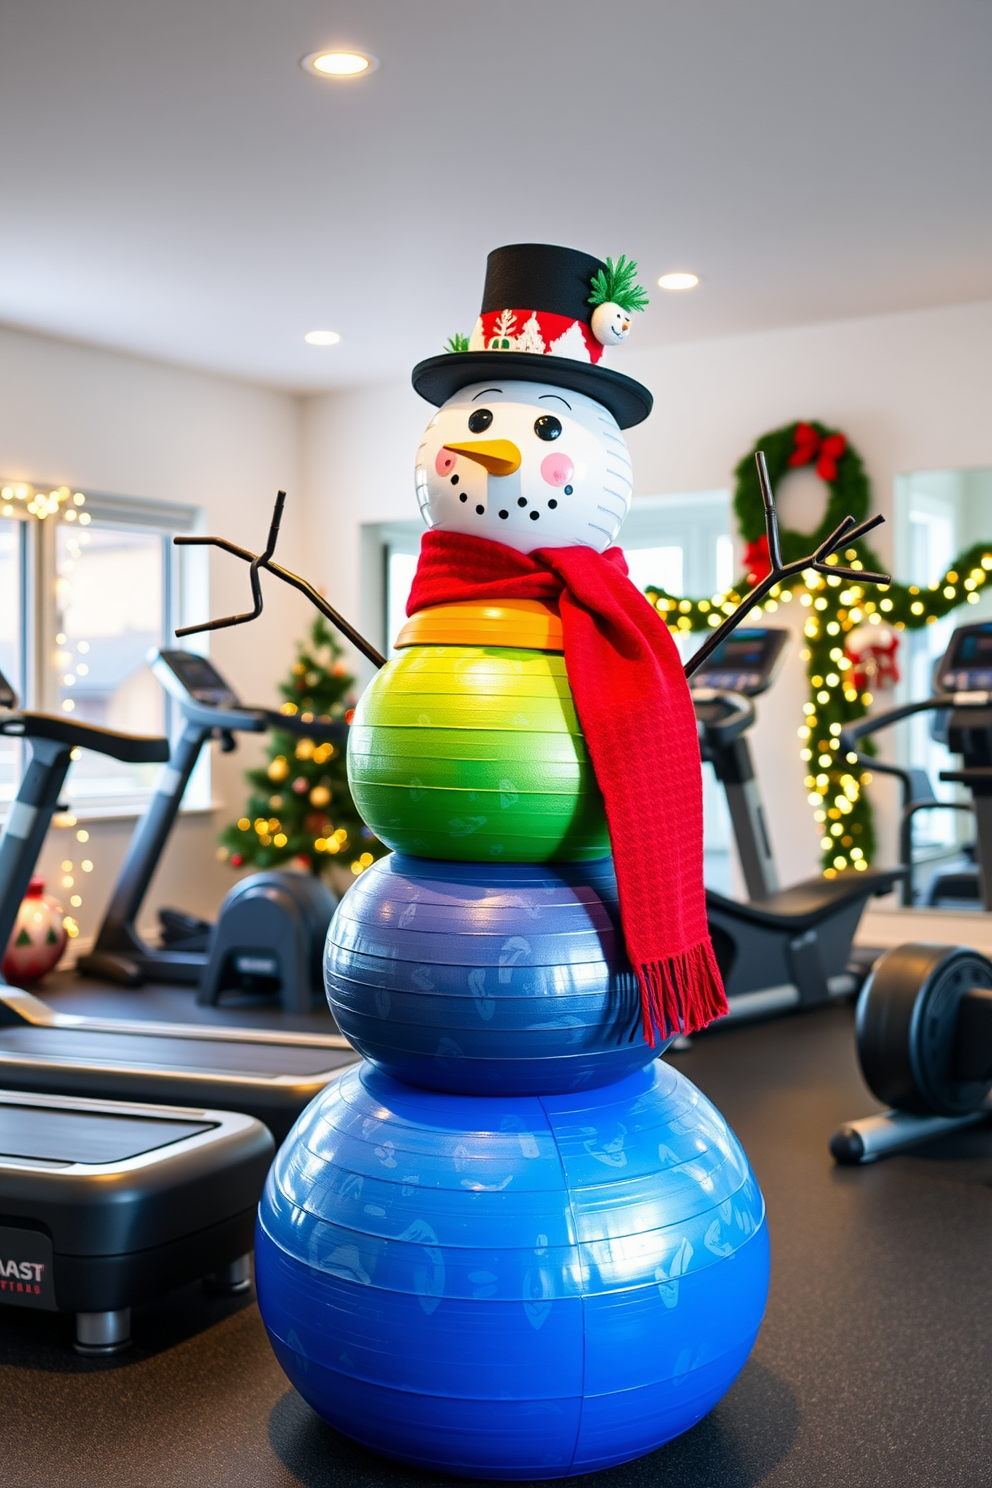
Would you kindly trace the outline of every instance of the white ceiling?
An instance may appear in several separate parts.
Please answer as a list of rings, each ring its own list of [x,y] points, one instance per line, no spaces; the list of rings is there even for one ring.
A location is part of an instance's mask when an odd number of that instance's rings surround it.
[[[301,391],[403,375],[454,331],[472,329],[489,248],[518,240],[560,242],[602,255],[633,254],[650,284],[667,269],[689,267],[704,275],[701,288],[680,298],[657,291],[635,330],[639,346],[768,327],[992,297],[992,4],[987,0],[356,0],[2,0],[0,7],[0,321]],[[353,45],[377,54],[382,67],[363,80],[336,84],[303,73],[299,58],[328,45]],[[306,347],[302,335],[313,327],[339,330],[344,340],[333,350]]]

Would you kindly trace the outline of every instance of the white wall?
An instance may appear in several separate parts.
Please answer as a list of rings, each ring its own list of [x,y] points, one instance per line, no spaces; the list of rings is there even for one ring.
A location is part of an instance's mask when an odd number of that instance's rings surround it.
[[[613,365],[648,384],[656,398],[651,420],[629,433],[635,473],[635,496],[730,486],[734,466],[759,434],[798,418],[816,418],[844,430],[863,456],[873,484],[876,508],[890,517],[895,476],[911,469],[992,465],[992,302],[837,323],[641,351],[625,350]],[[430,411],[404,382],[309,399],[304,416],[305,483],[313,542],[311,568],[343,613],[361,616],[360,524],[414,517],[412,460]],[[818,870],[817,836],[806,801],[796,735],[806,686],[796,644],[779,685],[761,703],[754,748],[784,882]],[[888,786],[876,791],[883,832],[881,862],[894,854]],[[884,558],[891,554],[891,531],[873,535]],[[804,525],[790,510],[790,525]]]
[[[4,330],[0,332],[0,474],[9,479],[76,486],[101,492],[194,504],[205,509],[205,527],[257,549],[263,539],[276,489],[290,492],[279,553],[289,567],[307,567],[301,473],[301,405],[291,396],[46,338]],[[145,908],[146,920],[159,902],[211,915],[235,879],[230,869],[215,861],[216,832],[244,802],[241,772],[261,749],[251,740],[231,756],[214,755],[214,796],[222,805],[215,814],[189,816],[180,822]],[[291,643],[308,619],[306,603],[287,588],[269,583],[264,616],[249,628],[221,632],[212,640],[211,655],[247,701],[269,702],[292,660]],[[84,937],[95,932],[133,823],[106,822],[92,825],[87,851],[95,870],[78,885],[85,901],[78,917]],[[248,592],[244,565],[216,554],[210,559],[211,609],[215,615],[245,608]],[[52,831],[40,866],[52,883],[57,883],[59,860],[83,856],[70,834]]]

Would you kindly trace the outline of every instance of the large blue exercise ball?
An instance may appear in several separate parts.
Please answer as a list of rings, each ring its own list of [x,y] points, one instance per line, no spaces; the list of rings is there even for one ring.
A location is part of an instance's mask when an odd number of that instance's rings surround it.
[[[310,1104],[277,1156],[260,1207],[255,1256],[259,1306],[278,1360],[301,1395],[334,1428],[383,1455],[435,1472],[494,1479],[539,1479],[592,1472],[650,1452],[698,1422],[726,1392],[748,1357],[764,1313],[768,1282],[769,1250],[763,1200],[742,1148],[719,1114],[693,1085],[660,1060],[617,1084],[576,1095],[496,1097],[443,1095],[400,1084],[366,1062],[347,1072]]]
[[[589,1088],[620,1079],[651,1062],[665,1044],[648,1045],[643,1035],[639,988],[624,947],[612,861],[548,865],[444,862],[391,853],[360,875],[341,901],[329,928],[325,953],[325,985],[330,1006],[341,1031],[363,1055],[400,1080],[451,1093],[539,1094]]]

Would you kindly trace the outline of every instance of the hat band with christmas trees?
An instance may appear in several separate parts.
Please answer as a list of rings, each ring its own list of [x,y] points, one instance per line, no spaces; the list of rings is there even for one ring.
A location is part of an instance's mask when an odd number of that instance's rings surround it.
[[[601,261],[577,250],[545,244],[512,244],[490,252],[480,313],[471,336],[452,335],[443,355],[430,357],[413,368],[413,386],[420,395],[438,406],[470,384],[496,375],[514,380],[538,381],[572,389],[602,403],[624,429],[645,419],[653,407],[650,392],[633,379],[602,364],[603,348],[621,345],[630,331],[632,314],[645,308],[648,296],[636,281],[637,264],[623,257]],[[503,361],[495,374],[490,353],[500,353]]]
[[[479,316],[468,343],[467,351],[513,351],[538,355],[562,356],[597,365],[605,349],[594,335],[588,323],[565,315],[530,309],[505,309],[487,311]]]

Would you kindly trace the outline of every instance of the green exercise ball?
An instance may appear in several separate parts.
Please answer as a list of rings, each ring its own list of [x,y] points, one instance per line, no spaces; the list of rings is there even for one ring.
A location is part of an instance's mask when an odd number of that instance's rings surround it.
[[[357,706],[348,745],[348,776],[354,800],[366,824],[389,847],[412,855],[453,860],[528,862],[596,860],[611,851],[603,804],[575,710],[561,653],[482,646],[423,646],[404,649],[380,671]]]

